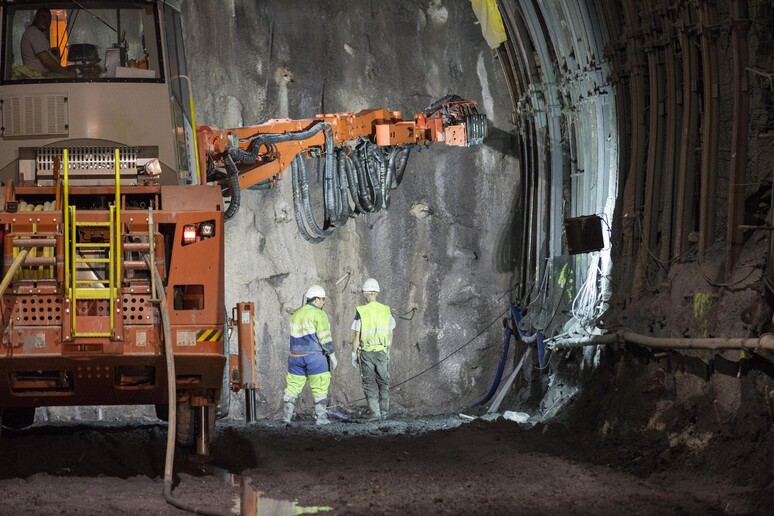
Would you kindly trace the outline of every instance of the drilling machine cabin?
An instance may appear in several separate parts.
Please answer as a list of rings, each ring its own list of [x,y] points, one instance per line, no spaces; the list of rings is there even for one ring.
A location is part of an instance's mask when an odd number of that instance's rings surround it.
[[[431,104],[409,121],[398,112],[379,109],[320,115],[304,120],[270,120],[262,125],[220,130],[196,125],[183,51],[179,0],[111,0],[27,1],[0,0],[2,23],[0,173],[5,198],[0,203],[3,278],[0,287],[0,416],[6,428],[31,425],[36,407],[96,405],[155,405],[161,419],[172,401],[178,442],[197,445],[197,453],[206,454],[217,417],[228,413],[229,390],[245,389],[250,395],[257,386],[253,303],[239,303],[232,321],[238,328],[240,357],[228,356],[228,320],[224,299],[224,222],[236,213],[241,188],[273,188],[287,167],[292,168],[296,218],[303,237],[315,244],[356,214],[387,206],[389,190],[396,187],[411,148],[437,142],[464,147],[481,144],[487,133],[486,116],[477,112],[475,103],[452,95]],[[41,6],[51,10],[50,45],[60,64],[78,77],[47,76],[24,65],[19,53],[22,35]],[[312,217],[304,163],[308,158],[324,160],[325,219],[321,225]],[[173,356],[176,389],[169,390],[167,356]]]

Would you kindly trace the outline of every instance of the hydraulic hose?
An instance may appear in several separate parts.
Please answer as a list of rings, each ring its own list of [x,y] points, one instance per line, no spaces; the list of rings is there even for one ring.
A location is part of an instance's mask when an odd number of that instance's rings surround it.
[[[351,209],[349,201],[349,180],[348,182],[346,151],[341,148],[337,153],[337,170],[339,186],[338,191],[338,197],[337,208],[339,215],[337,225],[344,225],[351,216]]]
[[[227,174],[226,184],[231,193],[231,203],[226,212],[226,221],[234,216],[239,209],[240,201],[237,163],[254,163],[262,154],[260,149],[266,149],[263,155],[272,153],[273,147],[278,143],[308,139],[322,131],[326,134],[323,152],[323,219],[321,224],[315,219],[312,209],[305,154],[297,154],[291,162],[293,181],[293,201],[297,226],[304,239],[313,243],[318,243],[357,214],[376,212],[389,206],[390,191],[398,185],[402,179],[410,153],[411,146],[402,147],[392,146],[383,148],[363,137],[353,149],[347,146],[335,147],[331,125],[326,122],[320,122],[303,131],[278,134],[257,134],[240,142],[250,142],[247,150],[229,146],[224,161]],[[267,180],[247,188],[257,190],[271,188],[271,182]]]
[[[377,207],[375,211],[381,210],[382,202],[382,180],[383,174],[382,170],[383,158],[380,149],[369,141],[367,141],[365,150],[366,152],[366,158],[365,167],[370,189],[373,193],[373,205]]]
[[[327,127],[325,134],[325,143],[324,174],[323,172],[324,182],[325,217],[330,226],[334,226],[338,218],[338,214],[336,204],[336,197],[338,190],[338,176],[335,164],[335,156],[332,132],[329,124],[325,124]]]
[[[451,94],[453,95],[447,95],[427,106],[423,111],[423,114],[430,115],[436,112],[444,107],[444,104],[451,102],[455,102],[464,100],[460,96]]]
[[[231,201],[227,209],[224,214],[225,220],[229,220],[238,213],[241,201],[241,193],[238,176],[239,172],[235,164],[230,155],[226,154],[224,161],[225,166],[228,173],[227,183]]]
[[[512,336],[512,332],[509,324],[508,323],[508,318],[503,320],[505,328],[503,342],[501,357],[498,366],[498,368],[489,391],[483,398],[474,404],[474,406],[479,406],[484,404],[490,400],[494,395],[501,381],[505,363],[508,354],[510,341]]]
[[[521,333],[518,328],[518,324],[521,319],[520,311],[517,305],[512,305],[510,311],[510,317],[503,320],[505,330],[504,332],[503,347],[497,371],[489,391],[484,397],[472,406],[482,405],[490,400],[495,393],[501,381],[505,363],[508,355],[510,341],[513,334],[512,328],[510,323]]]
[[[366,173],[366,154],[361,146],[355,149],[356,157],[352,162],[355,169],[357,180],[357,190],[356,194],[365,213],[370,213],[375,211],[371,196],[368,190],[368,179]]]
[[[390,186],[393,188],[399,186],[402,181],[403,177],[408,161],[410,155],[411,147],[408,146],[401,149],[398,154],[396,162],[395,173],[395,184]]]
[[[329,123],[325,122],[321,122],[316,124],[305,130],[296,132],[284,133],[260,133],[241,141],[250,141],[250,152],[242,151],[238,152],[232,148],[229,149],[233,152],[240,155],[240,162],[247,163],[252,163],[257,159],[259,150],[261,146],[265,146],[270,147],[277,143],[281,143],[291,141],[305,140],[310,138],[323,130],[329,131],[331,127]],[[253,161],[241,161],[249,159]]]
[[[331,234],[334,228],[330,227],[326,228],[322,228],[318,225],[312,212],[312,208],[309,193],[309,188],[305,163],[305,159],[299,154],[294,159],[297,169],[297,176],[298,180],[294,185],[301,190],[301,200],[303,208],[303,216],[305,221],[313,233],[321,237],[325,237]]]
[[[354,210],[350,210],[352,216],[366,212],[361,203],[360,196],[358,195],[359,189],[359,184],[358,177],[356,172],[355,163],[352,158],[352,153],[351,149],[347,149],[347,152],[343,159],[345,163],[345,168],[350,196],[354,204]]]
[[[400,150],[398,147],[393,147],[389,152],[387,160],[386,174],[383,179],[382,186],[382,198],[383,196],[382,209],[389,209],[389,199],[396,172],[396,160]]]
[[[260,148],[264,146],[270,148],[277,143],[307,139],[324,130],[328,131],[326,138],[326,149],[333,150],[333,142],[330,133],[330,124],[324,122],[315,125],[306,130],[292,133],[274,134],[258,134],[242,141],[251,141],[248,150],[228,146],[224,159],[224,163],[228,173],[226,184],[230,192],[231,202],[224,215],[226,220],[231,219],[238,212],[240,205],[240,190],[238,178],[239,173],[235,162],[248,164],[253,163],[258,159]],[[267,189],[260,183],[253,189]]]
[[[204,509],[191,505],[177,499],[172,495],[173,485],[173,470],[176,434],[176,402],[177,398],[176,389],[176,376],[172,344],[171,328],[167,301],[161,287],[163,283],[158,270],[152,262],[150,256],[146,255],[145,260],[154,279],[155,290],[152,294],[159,307],[162,325],[166,368],[167,372],[168,402],[168,426],[164,473],[164,484],[163,495],[167,503],[179,509],[196,514],[215,516],[224,516],[228,514]]]
[[[299,165],[297,160],[298,156],[291,163],[293,190],[293,194],[294,214],[299,232],[302,234],[303,238],[311,243],[321,243],[324,237],[313,236],[307,229],[303,213],[303,207],[302,190],[299,184]]]

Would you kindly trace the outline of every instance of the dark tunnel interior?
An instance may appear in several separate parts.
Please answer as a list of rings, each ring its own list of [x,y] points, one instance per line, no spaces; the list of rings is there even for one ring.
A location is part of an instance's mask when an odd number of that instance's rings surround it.
[[[774,501],[774,4],[771,0],[425,0],[363,1],[245,0],[10,1],[0,0],[3,11],[0,168],[5,194],[0,223],[4,241],[0,357],[0,514],[441,514],[772,514]],[[37,148],[70,147],[75,171],[77,145],[111,149],[120,141],[144,180],[105,177],[93,199],[84,179],[72,179],[72,219],[56,220],[68,191],[68,164],[45,153],[54,171],[30,187]],[[25,69],[15,48],[38,6],[53,10],[52,28],[60,21],[71,63],[80,58],[77,78],[45,78]],[[83,276],[78,263],[100,263],[77,250],[114,241],[82,211],[111,211],[130,236],[123,245],[124,289],[100,299],[98,275]],[[111,335],[97,357],[87,343],[76,350],[77,319],[97,321],[97,312],[78,312],[78,281],[88,286],[100,316],[109,305]],[[371,341],[388,365],[389,402],[374,419],[374,395],[363,389]],[[68,403],[66,387],[116,361],[131,355],[131,365],[104,376],[110,395],[93,388],[85,403]],[[298,370],[308,340],[332,347],[338,360]],[[297,317],[313,298],[324,299],[325,328],[310,331]],[[65,103],[68,127],[35,133],[27,111],[54,117]],[[49,286],[70,270],[58,261],[67,240],[67,221],[72,220],[72,290]],[[218,354],[201,375],[186,373],[188,346]],[[179,404],[170,409],[164,358],[174,346]],[[239,353],[248,336],[255,383],[245,380]],[[376,312],[363,311],[376,298],[391,309],[380,313],[381,330],[369,329]],[[47,310],[22,297],[64,296]],[[196,383],[221,379],[226,354],[223,391],[203,390]],[[176,417],[177,446],[170,457],[168,415]],[[57,375],[56,358],[66,355],[76,373]],[[34,320],[62,307],[62,324]],[[378,297],[364,298],[368,278],[378,279]],[[45,109],[35,106],[35,88],[45,88]],[[77,57],[90,47],[108,47],[103,55]],[[151,402],[135,386],[162,392]],[[151,153],[159,154],[160,179],[155,179]],[[350,363],[354,331],[362,348]],[[330,369],[329,386],[311,377]],[[116,339],[113,324],[135,338]],[[208,331],[194,331],[213,313]],[[108,57],[122,61],[111,74]]]

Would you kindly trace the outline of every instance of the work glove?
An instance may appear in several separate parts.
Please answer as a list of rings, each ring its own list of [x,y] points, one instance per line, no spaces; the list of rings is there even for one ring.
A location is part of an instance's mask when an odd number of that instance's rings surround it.
[[[358,357],[356,352],[352,352],[351,357],[351,362],[353,367],[357,369],[359,369]]]
[[[336,369],[337,365],[337,360],[335,354],[336,353],[333,353],[328,356],[330,364],[330,370],[332,371]]]

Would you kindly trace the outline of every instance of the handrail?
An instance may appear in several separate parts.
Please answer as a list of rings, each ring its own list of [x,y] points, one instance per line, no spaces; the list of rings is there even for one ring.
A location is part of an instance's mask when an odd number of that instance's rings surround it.
[[[113,228],[111,223],[111,242],[114,242],[113,257],[115,261],[115,282],[111,282],[114,289],[113,296],[120,295],[120,291],[122,283],[121,268],[121,244],[122,240],[121,227],[120,168],[120,151],[118,147],[115,150],[115,233],[113,236]],[[110,311],[112,316],[113,310]]]
[[[63,230],[65,267],[64,276],[64,284],[67,298],[72,298],[72,293],[70,290],[70,265],[69,254],[70,250],[69,227],[69,213],[70,209],[69,202],[69,153],[66,147],[63,151],[63,183],[64,193],[63,191],[64,203],[63,209],[64,215],[64,223]]]
[[[113,254],[116,245],[115,240],[114,227],[115,218],[118,207],[114,205],[111,208],[109,213],[110,227],[109,236],[110,234],[111,245],[109,249],[110,256],[108,257],[109,263],[109,331],[111,338],[114,334],[114,315],[115,301],[117,290],[116,286],[115,265],[115,254]],[[118,186],[116,184],[116,190],[118,190]]]

